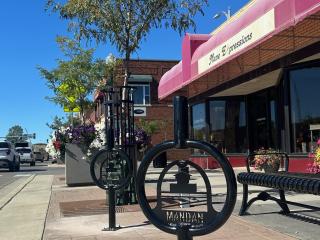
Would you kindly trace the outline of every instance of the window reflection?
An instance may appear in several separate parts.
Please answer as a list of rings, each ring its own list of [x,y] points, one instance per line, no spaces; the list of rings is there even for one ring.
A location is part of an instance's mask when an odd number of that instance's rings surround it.
[[[192,107],[192,137],[197,140],[203,140],[209,142],[221,151],[225,153],[242,153],[247,152],[248,144],[246,118],[246,107],[243,98],[228,98],[226,99],[222,99],[212,100],[208,102],[209,112],[208,120],[209,125],[207,128],[206,119],[206,107],[205,103],[197,104]]]
[[[209,109],[210,115],[210,130],[209,139],[211,143],[221,151],[227,153],[241,153],[247,151],[247,142],[246,123],[245,106],[245,102],[241,99],[233,98],[224,100],[214,100],[210,101]]]
[[[201,103],[201,104],[194,105],[192,108],[192,135],[195,140],[206,140],[206,124],[205,117],[206,119],[205,108],[205,103]]]
[[[149,85],[135,84],[131,84],[129,85],[135,87],[135,88],[133,92],[133,96],[134,104],[143,105],[151,104],[150,103],[150,87]]]
[[[250,136],[251,139],[250,150],[253,151],[259,150],[261,148],[267,149],[268,148],[279,149],[278,142],[277,114],[277,88],[270,88],[268,89],[251,94],[248,97],[248,109]]]
[[[210,105],[209,109],[210,115],[210,130],[209,139],[211,144],[212,144],[221,151],[226,152],[224,151],[225,147],[225,101],[210,101]]]
[[[300,153],[306,153],[312,151],[316,145],[317,140],[320,138],[320,131],[315,129],[312,133],[312,140],[311,135],[310,128],[312,128],[316,125],[320,124],[320,109],[317,104],[319,96],[320,83],[319,79],[320,73],[320,67],[315,67],[313,68],[309,68],[294,70],[290,71],[290,86],[291,108],[291,120],[292,140],[293,152]]]

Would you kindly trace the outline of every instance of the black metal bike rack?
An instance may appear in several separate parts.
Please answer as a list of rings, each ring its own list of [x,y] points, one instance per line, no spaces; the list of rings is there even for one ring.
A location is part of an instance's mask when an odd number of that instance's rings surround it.
[[[144,157],[137,172],[136,185],[138,201],[145,215],[149,220],[153,224],[159,229],[168,233],[177,235],[178,240],[191,240],[195,236],[201,236],[215,231],[225,223],[232,213],[236,200],[236,180],[233,169],[224,155],[213,146],[206,142],[201,141],[189,140],[188,133],[188,103],[185,97],[178,96],[174,98],[174,140],[161,143],[149,150]],[[160,154],[171,149],[185,149],[188,148],[200,149],[213,157],[220,165],[225,176],[227,189],[225,202],[221,211],[217,211],[213,208],[212,201],[212,194],[210,182],[208,176],[202,168],[196,164],[188,160],[175,160],[168,164],[162,171],[157,182],[157,202],[155,208],[151,208],[146,195],[145,185],[147,172],[152,160]],[[182,195],[188,195],[189,199],[202,199],[192,202],[193,206],[206,206],[207,211],[202,211],[172,210],[172,206],[183,205],[187,203],[181,202],[171,205],[163,204],[162,199],[164,196],[174,201],[180,199]],[[164,178],[173,167],[178,167],[178,173],[175,175],[177,184],[170,183],[170,191],[163,191],[162,186],[164,182]],[[189,182],[191,175],[188,171],[191,166],[202,178],[205,184],[206,191],[198,191],[197,184]]]
[[[95,156],[93,160],[90,165],[90,170],[91,176],[96,185],[101,188],[105,190],[108,196],[108,205],[109,223],[109,227],[104,228],[103,230],[110,231],[114,231],[120,228],[116,226],[116,192],[126,187],[130,182],[132,175],[132,169],[131,162],[128,156],[124,151],[116,149],[103,149],[98,152]],[[127,171],[122,171],[125,169]],[[125,172],[127,174],[122,174]]]
[[[128,87],[123,87],[117,88],[109,87],[105,92],[105,124],[106,144],[105,148],[99,151],[93,158],[90,165],[90,170],[91,176],[96,185],[107,192],[109,204],[109,227],[103,230],[114,231],[119,227],[116,227],[116,222],[115,207],[117,203],[126,204],[134,202],[135,198],[134,182],[133,177],[135,156],[134,147],[134,132],[132,88]],[[130,190],[125,190],[128,186]]]

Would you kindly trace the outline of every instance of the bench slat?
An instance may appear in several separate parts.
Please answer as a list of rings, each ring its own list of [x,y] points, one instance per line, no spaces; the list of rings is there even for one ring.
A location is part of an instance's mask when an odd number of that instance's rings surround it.
[[[260,186],[279,189],[282,190],[288,190],[297,192],[302,193],[307,193],[316,195],[320,195],[320,177],[312,174],[300,174],[284,172],[273,173],[269,174],[268,173],[246,172],[242,172],[237,175],[237,179],[240,183],[244,184]]]

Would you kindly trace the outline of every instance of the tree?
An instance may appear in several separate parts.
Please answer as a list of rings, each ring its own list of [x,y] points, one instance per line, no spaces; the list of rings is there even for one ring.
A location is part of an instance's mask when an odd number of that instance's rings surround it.
[[[94,60],[93,57],[94,49],[90,49],[86,50],[81,47],[79,42],[63,37],[58,37],[57,42],[66,59],[66,60],[57,59],[57,68],[52,70],[48,70],[39,66],[38,66],[41,76],[47,80],[46,84],[56,94],[52,97],[46,97],[51,101],[59,105],[72,111],[77,107],[84,122],[84,111],[92,105],[92,101],[88,98],[101,83],[106,73],[106,63],[102,60]]]
[[[155,120],[146,120],[142,118],[140,118],[137,124],[138,127],[144,130],[149,137],[151,137],[151,136],[159,131],[159,121]]]
[[[116,46],[118,50],[124,57],[124,68],[125,74],[124,81],[124,85],[127,85],[129,74],[129,68],[128,63],[132,54],[138,50],[141,42],[145,38],[152,28],[158,28],[162,26],[169,27],[177,31],[181,34],[191,27],[195,28],[195,23],[192,18],[199,12],[203,15],[202,8],[208,4],[208,0],[112,0],[56,0],[47,0],[47,9],[51,9],[54,12],[58,12],[63,19],[71,20],[69,25],[69,29],[75,31],[77,38],[89,40],[95,39],[97,43],[106,43],[107,41]]]
[[[14,144],[17,142],[25,141],[27,140],[26,136],[24,136],[23,132],[23,128],[19,125],[14,125],[8,130],[8,134],[6,135],[6,139]]]
[[[46,125],[51,129],[54,131],[57,131],[61,129],[62,128],[66,128],[70,126],[77,126],[81,124],[79,118],[73,118],[72,115],[68,115],[67,118],[55,116],[52,121],[52,123],[47,123]]]

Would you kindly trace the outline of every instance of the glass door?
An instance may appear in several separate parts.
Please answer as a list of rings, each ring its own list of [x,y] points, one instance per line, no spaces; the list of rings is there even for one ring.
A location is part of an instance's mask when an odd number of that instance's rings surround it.
[[[250,147],[250,152],[261,148],[271,148],[278,149],[277,138],[277,122],[276,124],[277,109],[275,89],[271,89],[252,94],[248,96],[248,117],[249,125]]]

